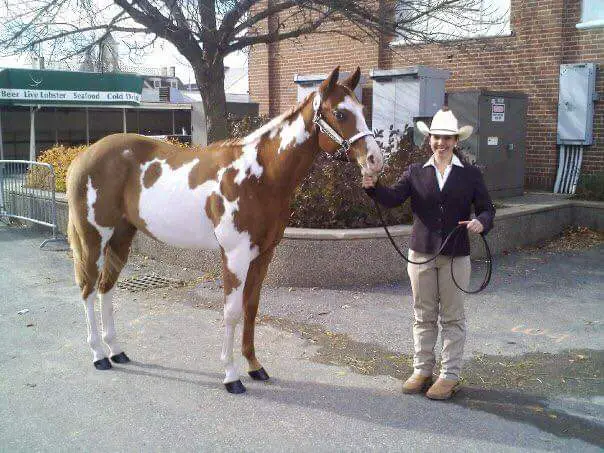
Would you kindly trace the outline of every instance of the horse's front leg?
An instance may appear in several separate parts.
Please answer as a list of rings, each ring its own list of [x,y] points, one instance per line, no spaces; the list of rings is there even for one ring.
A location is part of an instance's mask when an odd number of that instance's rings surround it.
[[[224,315],[225,332],[221,356],[221,360],[225,368],[225,378],[223,382],[228,392],[233,393],[242,393],[246,390],[240,380],[237,368],[234,362],[233,352],[234,342],[234,335],[236,327],[241,318],[243,310],[243,296],[246,279],[251,260],[255,257],[250,255],[250,250],[249,245],[244,245],[241,249],[237,249],[229,251],[222,251],[223,265],[223,283],[225,296]]]
[[[252,262],[249,270],[244,292],[244,320],[242,346],[242,352],[248,363],[248,374],[255,380],[268,380],[269,376],[256,357],[254,344],[255,322],[259,304],[260,294],[261,288],[274,252],[274,248],[264,252]]]

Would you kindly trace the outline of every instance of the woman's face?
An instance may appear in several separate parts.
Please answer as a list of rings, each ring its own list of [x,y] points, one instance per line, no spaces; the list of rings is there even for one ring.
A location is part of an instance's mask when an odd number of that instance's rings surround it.
[[[457,143],[457,136],[437,135],[430,135],[430,145],[432,150],[434,154],[440,157],[446,157],[451,155],[455,146]]]

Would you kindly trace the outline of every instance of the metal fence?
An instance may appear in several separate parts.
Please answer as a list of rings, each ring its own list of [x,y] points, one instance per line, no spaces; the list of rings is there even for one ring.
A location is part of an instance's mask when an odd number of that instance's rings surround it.
[[[39,247],[43,247],[50,242],[62,242],[65,238],[58,233],[55,185],[55,174],[52,165],[38,162],[15,160],[0,160],[0,217],[4,217],[24,220],[52,228],[52,238],[45,240]]]

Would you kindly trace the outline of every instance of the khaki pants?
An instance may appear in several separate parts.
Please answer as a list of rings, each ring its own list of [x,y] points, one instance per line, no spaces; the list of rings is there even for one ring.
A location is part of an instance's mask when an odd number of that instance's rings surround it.
[[[426,376],[432,375],[435,364],[434,350],[438,334],[437,320],[440,314],[442,345],[440,378],[459,380],[466,333],[464,307],[464,293],[455,286],[451,274],[451,257],[440,255],[435,260],[422,265],[408,264],[408,273],[410,278],[413,296],[414,321],[413,328],[414,350],[414,372]],[[453,269],[457,283],[463,288],[468,288],[471,268],[469,255],[454,258]],[[426,261],[431,255],[409,250],[409,259],[413,261]]]

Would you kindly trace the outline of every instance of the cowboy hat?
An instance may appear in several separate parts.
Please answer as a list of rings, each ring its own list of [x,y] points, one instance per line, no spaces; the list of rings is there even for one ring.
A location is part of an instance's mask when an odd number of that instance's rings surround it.
[[[433,135],[457,135],[460,141],[467,139],[473,133],[473,127],[469,125],[464,126],[460,128],[458,126],[458,121],[454,114],[446,107],[444,107],[436,113],[433,118],[429,128],[424,122],[420,121],[417,122],[417,128],[421,134],[426,135],[430,134]]]

